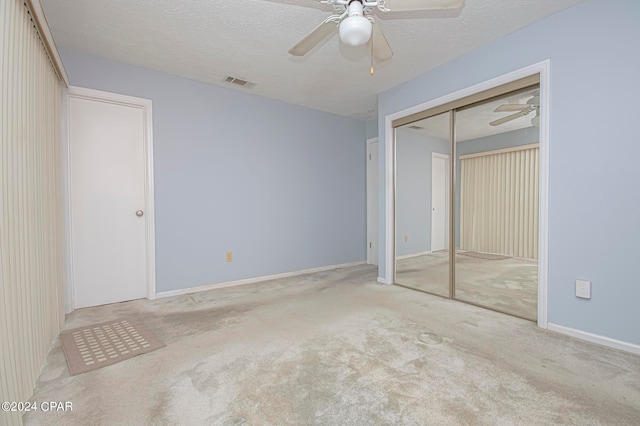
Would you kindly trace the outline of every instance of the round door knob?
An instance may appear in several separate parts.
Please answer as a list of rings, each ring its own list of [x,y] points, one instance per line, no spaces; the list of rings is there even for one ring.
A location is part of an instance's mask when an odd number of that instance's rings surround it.
[[[140,217],[143,216],[144,212],[141,210],[137,210],[136,212],[136,216]]]

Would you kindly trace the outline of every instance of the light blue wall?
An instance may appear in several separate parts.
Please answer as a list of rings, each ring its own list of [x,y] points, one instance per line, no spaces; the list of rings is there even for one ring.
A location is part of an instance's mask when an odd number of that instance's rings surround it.
[[[365,123],[260,97],[69,51],[62,51],[62,58],[73,85],[147,98],[153,100],[155,183],[157,288],[159,292],[365,260],[366,229],[365,180]],[[225,263],[225,251],[234,251],[233,263]]]
[[[366,135],[366,139],[369,139],[374,138],[378,136],[378,121],[379,120],[376,119],[368,121],[365,123],[366,129],[365,128]]]
[[[460,142],[456,143],[456,174],[455,203],[456,208],[455,221],[456,248],[460,246],[460,201],[461,165],[460,156],[470,154],[496,150],[535,143],[539,143],[539,128],[535,127],[530,127],[522,129]]]
[[[639,121],[637,103],[640,93],[637,76],[640,60],[636,41],[640,39],[640,2],[636,0],[587,0],[573,7],[487,45],[381,94],[379,100],[380,161],[384,164],[384,116],[547,59],[551,59],[549,238],[549,292],[548,319],[552,323],[640,345],[640,308],[640,282],[637,265],[640,254],[640,200],[638,159],[640,155]],[[583,300],[575,297],[576,278],[591,280],[593,284],[592,300]],[[384,208],[380,208],[380,275],[385,276]],[[384,202],[384,183],[380,184],[380,201]]]
[[[448,154],[448,142],[446,141],[418,134],[405,130],[398,129],[396,135],[396,208],[397,216],[396,255],[401,256],[431,251],[432,157],[432,152]],[[404,235],[408,236],[408,242],[404,241]]]

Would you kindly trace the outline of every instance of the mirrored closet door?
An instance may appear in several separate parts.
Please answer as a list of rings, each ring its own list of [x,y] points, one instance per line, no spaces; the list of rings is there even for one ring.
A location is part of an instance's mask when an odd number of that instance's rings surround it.
[[[537,277],[539,185],[539,88],[535,86],[456,110],[456,144],[455,225],[456,245],[454,298],[530,320],[537,320]]]
[[[540,93],[538,84],[527,83],[515,88],[491,90],[488,94],[470,97],[467,103],[461,102],[418,114],[395,127],[395,236],[396,284],[416,290],[461,301],[534,321],[537,319],[538,275],[539,147]]]
[[[450,157],[449,152],[450,114],[446,112],[441,114],[399,127],[395,129],[396,147],[396,284],[439,295],[449,297],[449,203]]]

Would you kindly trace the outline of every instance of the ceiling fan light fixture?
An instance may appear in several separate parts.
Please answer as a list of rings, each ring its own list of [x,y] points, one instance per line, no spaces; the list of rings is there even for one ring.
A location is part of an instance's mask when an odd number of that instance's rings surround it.
[[[372,25],[370,21],[363,16],[363,5],[358,1],[352,1],[349,5],[349,16],[342,21],[339,26],[339,33],[341,41],[347,45],[356,46],[361,46],[366,44],[370,39],[372,31]]]
[[[541,115],[537,114],[532,118],[531,123],[532,125],[539,128],[540,126],[540,116]]]
[[[537,95],[535,96],[534,96],[527,101],[527,104],[532,105],[539,105],[540,103],[540,97],[541,96]]]

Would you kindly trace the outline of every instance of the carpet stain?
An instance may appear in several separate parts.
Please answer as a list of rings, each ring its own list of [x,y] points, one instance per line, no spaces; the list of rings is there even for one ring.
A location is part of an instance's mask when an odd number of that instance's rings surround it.
[[[428,345],[437,345],[442,343],[443,341],[442,337],[432,333],[423,333],[418,336],[419,341]]]
[[[195,309],[184,312],[169,313],[158,318],[156,322],[159,330],[158,336],[168,344],[182,339],[188,336],[196,336],[201,334],[218,330],[232,326],[241,323],[252,310],[256,309],[260,305],[257,303],[241,303],[228,305],[208,307],[203,309]],[[170,330],[170,333],[164,332],[162,330]]]
[[[244,425],[248,426],[249,424],[245,418],[239,417],[231,416],[233,417],[227,417],[222,423],[223,426],[244,426]]]

